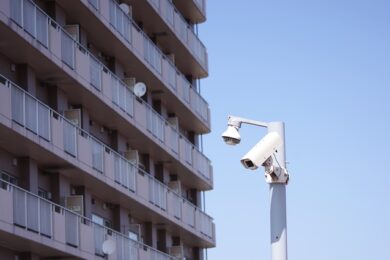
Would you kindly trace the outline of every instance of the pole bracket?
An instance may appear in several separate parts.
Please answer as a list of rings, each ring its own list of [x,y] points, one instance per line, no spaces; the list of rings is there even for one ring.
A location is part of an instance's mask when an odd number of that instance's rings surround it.
[[[265,168],[265,176],[266,182],[270,184],[273,183],[277,183],[288,184],[289,178],[288,170],[285,168],[274,165],[273,162],[272,157],[271,157],[267,159],[267,160],[263,165]]]

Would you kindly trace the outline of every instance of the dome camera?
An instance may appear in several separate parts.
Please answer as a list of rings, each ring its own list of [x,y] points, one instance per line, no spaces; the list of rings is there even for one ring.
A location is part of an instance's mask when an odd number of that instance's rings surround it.
[[[235,145],[240,143],[241,139],[241,137],[239,133],[237,128],[229,125],[227,129],[222,135],[222,137],[225,143],[229,145]]]

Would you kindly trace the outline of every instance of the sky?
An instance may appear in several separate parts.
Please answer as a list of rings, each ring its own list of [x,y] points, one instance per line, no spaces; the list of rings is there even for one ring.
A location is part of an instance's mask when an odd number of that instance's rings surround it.
[[[286,150],[290,180],[287,190],[288,252],[289,260],[369,259],[390,260],[390,170],[388,164],[390,160],[390,36],[390,0],[267,0],[215,1],[208,0],[207,5],[207,22],[199,26],[199,36],[207,47],[209,58],[209,77],[201,81],[202,94],[210,104],[213,132],[203,137],[204,152],[212,161],[214,169],[214,190],[206,193],[206,212],[213,216],[216,224],[217,247],[208,251],[208,260],[251,259],[270,259],[269,210],[269,186],[265,183],[262,168],[255,171],[245,170],[240,163],[240,158],[267,133],[265,129],[243,124],[240,130],[242,141],[238,146],[226,146],[220,136],[225,129],[228,114],[264,121],[284,121],[286,125]]]

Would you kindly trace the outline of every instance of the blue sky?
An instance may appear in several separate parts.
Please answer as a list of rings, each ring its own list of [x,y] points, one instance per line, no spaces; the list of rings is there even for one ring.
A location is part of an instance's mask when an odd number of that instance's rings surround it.
[[[231,114],[263,121],[286,121],[287,152],[291,181],[287,188],[288,226],[288,243],[289,259],[310,260],[348,259],[361,260],[365,259],[390,260],[390,194],[389,190],[390,180],[390,137],[390,1],[372,0],[332,0],[214,1],[208,0],[207,5],[208,22],[199,26],[199,34],[208,49],[209,57],[210,77],[202,81],[202,94],[209,102],[212,113],[212,133],[204,137],[204,151],[213,162],[214,170],[215,190],[206,194],[206,209],[215,219],[217,227],[217,248],[208,251],[209,260],[224,259],[270,259],[269,218],[269,196],[268,187],[263,178],[263,170],[253,171],[244,170],[238,161],[265,133],[264,129],[248,126],[241,127],[242,143],[238,146],[225,146],[220,136],[226,127],[227,116]]]

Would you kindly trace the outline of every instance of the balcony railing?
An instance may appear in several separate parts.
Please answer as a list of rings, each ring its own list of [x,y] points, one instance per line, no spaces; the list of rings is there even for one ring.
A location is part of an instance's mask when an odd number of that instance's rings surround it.
[[[40,9],[36,8],[34,4],[30,1],[18,0],[12,0],[11,11],[12,16],[15,21],[21,26],[33,37],[37,39],[40,43],[46,47],[48,47],[48,19],[45,13],[43,13]],[[22,12],[19,10],[23,10]]]
[[[204,16],[205,14],[206,16],[206,5],[205,1],[207,0],[193,0],[198,7],[200,11],[201,10]]]
[[[90,167],[91,170],[105,175],[108,179],[113,181],[124,187],[137,197],[149,202],[174,217],[189,225],[209,238],[213,240],[214,233],[202,233],[202,227],[208,225],[207,230],[212,230],[213,221],[211,217],[172,190],[166,185],[157,180],[152,176],[89,134],[47,106],[6,78],[0,75],[0,96],[2,100],[11,100],[7,108],[7,102],[0,106],[0,113],[5,114],[5,117],[10,118],[17,124],[21,126],[50,143],[58,149],[63,151],[73,157],[84,165]],[[31,113],[26,109],[29,103],[42,108],[37,110],[37,114]],[[182,145],[187,145],[188,152],[194,154],[194,158],[197,158],[196,150],[192,150],[188,143],[186,144],[183,139],[179,139]],[[36,129],[42,129],[43,134],[34,130],[33,126],[39,125],[39,122],[46,122]],[[171,127],[165,125],[166,129],[171,129]],[[44,121],[39,118],[47,117]],[[207,220],[206,224],[200,225]]]
[[[61,206],[43,198],[10,183],[0,180],[0,193],[2,197],[8,197],[9,201],[2,200],[3,205],[1,205],[2,210],[14,212],[13,213],[9,219],[1,219],[2,222],[7,222],[24,229],[65,244],[70,245],[92,255],[96,255],[105,256],[102,247],[104,241],[111,240],[115,243],[115,252],[116,258],[110,255],[110,259],[177,259],[139,242],[132,240],[125,235],[101,225],[95,223],[91,220]],[[89,241],[94,240],[94,248],[89,248],[81,241]],[[61,230],[65,233],[64,239]]]
[[[116,182],[127,188],[133,192],[137,191],[136,190],[137,173],[139,170],[136,166],[128,162],[127,160],[120,156],[116,154],[114,154],[114,162],[115,182]]]
[[[88,1],[97,11],[99,8],[99,2],[101,1],[97,0],[88,0]]]
[[[29,130],[43,138],[50,141],[50,132],[51,132],[49,123],[50,119],[50,110],[46,106],[41,103],[37,101],[33,97],[24,95],[24,93],[19,88],[13,87],[11,92],[12,104],[12,119],[19,124],[25,126]]]
[[[132,45],[136,52],[141,54],[146,63],[155,71],[158,76],[162,77],[163,83],[173,91],[184,103],[188,104],[195,113],[201,118],[203,122],[209,125],[210,121],[208,108],[208,104],[199,93],[194,90],[184,76],[169,59],[150,39],[140,27],[126,14],[122,11],[117,2],[113,0],[109,0],[109,14],[101,13],[95,13],[99,15],[111,25],[128,44]],[[185,35],[186,41],[198,56],[207,61],[207,56],[205,48],[201,43],[197,37],[191,30],[186,30],[188,31]],[[191,95],[196,96],[201,102],[194,103],[193,100],[184,98],[178,93],[190,91],[186,89],[184,90],[178,89],[182,87],[191,89]],[[180,15],[182,23],[176,22],[176,24],[180,24],[181,28],[186,27],[184,19]],[[90,5],[95,8],[100,5],[95,3],[95,1],[89,1]],[[180,78],[180,81],[186,81],[182,84],[178,84],[176,78]],[[205,108],[199,107],[197,106],[205,106]],[[184,29],[177,29],[182,31]]]
[[[136,106],[135,97],[131,89],[86,49],[76,41],[62,28],[53,20],[46,16],[46,21],[49,25],[48,33],[49,39],[47,48],[53,54],[58,57],[68,66],[77,73],[85,80],[96,90],[110,100],[130,117],[134,117],[134,110]],[[182,160],[194,161],[194,158],[189,158],[189,156],[199,156],[204,157],[203,161],[209,162],[208,168],[203,166],[190,163],[204,179],[211,181],[211,164],[208,158],[202,153],[183,136],[179,134],[177,130],[173,128],[167,120],[162,117],[146,103],[142,102],[142,106],[141,110],[147,111],[143,118],[135,118],[146,122],[147,130],[151,132],[161,143],[165,144],[173,150]],[[209,122],[209,117],[208,106],[206,102],[190,85],[181,74],[176,74],[177,92],[184,102],[190,105],[197,114],[203,118],[205,122]],[[23,21],[19,24],[19,17],[24,17],[26,12],[31,12],[45,14],[36,6],[28,0],[11,0],[11,18],[21,26],[24,26]],[[179,137],[187,143],[195,152],[190,155],[187,151],[184,158],[184,153],[179,150],[177,143]],[[65,137],[68,146],[66,150],[70,155],[75,155],[76,151],[72,141],[76,138],[70,131],[69,136]],[[28,9],[24,8],[25,2],[33,7]],[[164,134],[170,131],[170,137]],[[33,31],[41,31],[44,29],[40,28]],[[34,26],[40,25],[35,22]],[[25,119],[19,118],[20,121]]]
[[[110,23],[119,33],[127,42],[131,43],[131,24],[132,22],[130,18],[125,14],[117,3],[113,1],[109,1],[110,17],[109,16]]]
[[[156,112],[149,107],[147,107],[147,129],[157,138],[162,142],[164,142],[165,134],[164,135],[165,127],[165,120]]]
[[[205,47],[202,43],[198,37],[193,31],[191,27],[184,18],[174,5],[171,0],[147,0],[155,9],[172,29],[184,43],[190,51],[196,58],[201,65],[207,70],[208,66],[207,52]],[[195,1],[198,7],[204,6],[202,0]],[[203,8],[199,10],[203,10]]]
[[[170,0],[148,0],[151,4],[163,18],[167,23],[183,42],[184,42],[191,52],[197,59],[203,67],[207,69],[208,65],[206,49],[200,40],[195,34],[192,30],[190,25],[186,21]]]

